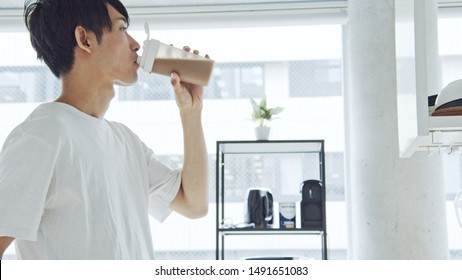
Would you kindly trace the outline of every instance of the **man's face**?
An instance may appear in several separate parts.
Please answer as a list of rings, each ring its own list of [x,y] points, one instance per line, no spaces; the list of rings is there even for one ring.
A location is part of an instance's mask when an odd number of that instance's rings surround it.
[[[108,10],[112,23],[112,30],[104,30],[102,40],[97,51],[97,58],[103,71],[112,82],[121,85],[127,85],[135,83],[137,80],[137,72],[138,66],[136,62],[137,58],[136,52],[141,46],[127,33],[127,19],[120,14],[117,10],[110,5],[108,5]]]

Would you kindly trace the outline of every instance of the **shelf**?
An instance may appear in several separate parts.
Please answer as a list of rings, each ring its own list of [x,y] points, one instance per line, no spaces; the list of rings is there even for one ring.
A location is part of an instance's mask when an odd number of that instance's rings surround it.
[[[257,239],[272,235],[283,235],[290,240],[290,235],[306,235],[308,240],[314,236],[320,239],[321,259],[327,259],[327,240],[325,204],[325,191],[324,140],[273,140],[269,141],[217,141],[216,178],[216,260],[225,259],[225,240],[234,236],[255,236],[260,235]],[[238,208],[234,208],[235,200],[245,202],[246,190],[254,186],[268,188],[273,194],[276,202],[295,194],[301,199],[299,184],[307,180],[320,180],[322,186],[317,197],[304,204],[309,204],[318,209],[317,216],[313,219],[319,223],[319,228],[312,229],[304,228],[267,228],[259,227],[255,228],[229,227],[219,221],[224,221],[225,217],[232,220],[239,220],[246,207],[244,203],[240,203]],[[256,202],[260,207],[254,207],[255,215],[266,215],[260,203]],[[301,213],[301,205],[296,216],[300,218],[304,215],[309,216],[306,211]],[[255,246],[265,246],[264,243]],[[288,189],[282,191],[283,186]],[[291,188],[295,186],[295,192]],[[227,201],[229,197],[234,198]]]
[[[265,234],[272,235],[279,235],[286,234],[290,235],[292,234],[297,235],[295,234],[306,235],[318,235],[323,234],[325,233],[321,230],[317,230],[299,229],[300,228],[292,229],[281,229],[277,228],[273,229],[269,228],[263,229],[250,228],[252,229],[219,229],[220,234],[231,235],[261,235]]]
[[[398,121],[399,125],[399,140],[400,156],[404,158],[411,157],[415,152],[422,151],[426,152],[430,155],[437,154],[462,154],[462,116],[429,116],[428,97],[442,91],[438,79],[440,75],[439,71],[437,19],[437,5],[432,1],[424,1],[404,0],[395,6],[396,41]]]
[[[428,117],[428,133],[416,137],[401,155],[403,157],[410,157],[413,153],[418,151],[425,152],[429,155],[454,154],[462,154],[462,116],[442,116],[438,117]]]
[[[280,141],[220,141],[221,147],[221,152],[228,154],[244,154],[248,153],[252,154],[265,153],[318,153],[322,150],[322,144],[318,141],[307,142],[306,140],[294,141],[286,141],[282,140]]]
[[[462,136],[462,116],[438,116],[436,117],[428,117],[429,127],[429,131],[457,131],[461,133]]]

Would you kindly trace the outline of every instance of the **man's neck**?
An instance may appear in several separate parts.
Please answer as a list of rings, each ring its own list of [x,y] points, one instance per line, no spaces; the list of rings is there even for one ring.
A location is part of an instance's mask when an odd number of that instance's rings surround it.
[[[94,77],[89,78],[85,77],[82,79],[77,79],[68,75],[63,77],[62,78],[62,91],[60,97],[54,101],[68,104],[85,113],[94,117],[102,119],[109,107],[110,102],[115,94],[113,85],[93,78]]]

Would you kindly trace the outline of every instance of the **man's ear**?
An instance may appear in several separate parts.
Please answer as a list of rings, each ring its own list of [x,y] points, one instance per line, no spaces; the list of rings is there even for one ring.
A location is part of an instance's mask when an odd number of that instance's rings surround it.
[[[88,34],[84,27],[80,26],[77,26],[75,29],[75,37],[77,44],[78,47],[82,50],[88,53],[91,53],[92,40],[89,37],[89,32]]]

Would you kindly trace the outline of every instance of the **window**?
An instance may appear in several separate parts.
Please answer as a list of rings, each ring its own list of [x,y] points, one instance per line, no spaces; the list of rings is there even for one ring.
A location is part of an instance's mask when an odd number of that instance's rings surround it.
[[[290,62],[289,70],[290,72],[290,97],[296,97],[319,96],[321,97],[332,96],[342,96],[342,67],[341,60],[315,60],[309,61],[296,61]]]
[[[60,90],[60,83],[45,66],[6,66],[0,65],[0,103],[6,103],[43,102],[58,97]]]
[[[150,36],[177,45],[180,37],[189,44],[210,53],[216,64],[211,81],[205,92],[203,119],[209,155],[210,208],[208,217],[197,220],[190,220],[174,214],[161,224],[151,219],[155,253],[159,259],[213,259],[215,255],[214,231],[215,221],[215,141],[220,140],[253,140],[254,136],[249,97],[260,99],[266,94],[270,107],[279,106],[286,108],[272,123],[271,139],[326,139],[327,220],[329,235],[329,258],[345,259],[347,254],[347,236],[343,178],[343,136],[342,57],[341,25],[318,25],[248,28],[227,28],[175,30],[157,30]],[[129,127],[169,165],[180,166],[182,161],[182,138],[178,113],[168,78],[139,71],[139,81],[135,86],[115,88],[117,93],[106,116],[110,120],[120,121]],[[45,66],[37,63],[26,33],[0,33],[1,40],[13,40],[13,44],[1,47],[0,72],[0,110],[14,113],[14,117],[0,120],[4,134],[0,134],[1,143],[11,129],[26,117],[38,103],[54,100],[60,93],[60,83]],[[134,36],[141,44],[145,36],[142,31],[132,30]],[[314,41],[309,47],[305,46],[300,34],[304,34]],[[246,168],[246,161],[235,164],[238,169]],[[8,54],[15,57],[25,57],[20,59],[3,58]],[[249,179],[258,179],[258,174],[254,172]],[[8,252],[12,258],[15,250],[10,247]],[[20,54],[13,46],[22,45]],[[278,43],[274,38],[280,38],[283,43]]]

